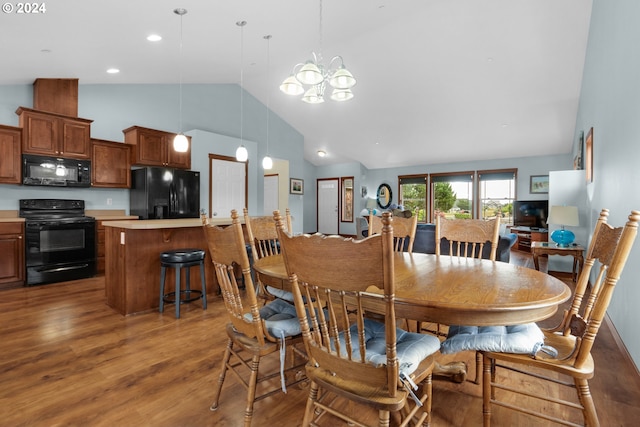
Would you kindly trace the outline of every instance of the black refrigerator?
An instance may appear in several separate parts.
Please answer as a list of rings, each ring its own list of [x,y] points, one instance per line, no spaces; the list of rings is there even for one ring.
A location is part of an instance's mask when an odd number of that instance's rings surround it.
[[[130,214],[135,215],[142,219],[193,218],[198,218],[200,209],[200,173],[196,171],[157,167],[146,167],[132,170],[132,177],[130,193]]]

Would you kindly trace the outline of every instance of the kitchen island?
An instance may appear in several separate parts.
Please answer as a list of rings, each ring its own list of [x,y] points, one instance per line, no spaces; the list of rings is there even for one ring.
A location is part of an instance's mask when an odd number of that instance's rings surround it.
[[[105,221],[105,286],[108,305],[123,315],[145,312],[157,309],[159,304],[160,258],[161,252],[183,248],[199,248],[207,251],[205,262],[205,272],[208,294],[216,294],[218,289],[213,267],[208,252],[201,219],[191,219],[129,220]],[[169,270],[166,279],[166,293],[175,289],[175,273]],[[231,218],[209,218],[208,223],[223,226],[231,224]],[[194,270],[191,279],[192,289],[201,289],[199,274]]]

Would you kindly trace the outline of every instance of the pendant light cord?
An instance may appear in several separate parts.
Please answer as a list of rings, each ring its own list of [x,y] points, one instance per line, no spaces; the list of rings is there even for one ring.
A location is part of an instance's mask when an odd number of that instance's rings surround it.
[[[180,37],[179,54],[180,58],[179,84],[179,129],[181,135],[183,132],[183,120],[182,116],[183,96],[182,91],[183,69],[183,16],[186,11],[180,13]]]
[[[269,130],[270,108],[270,92],[268,84],[270,80],[270,43],[271,35],[267,35],[263,38],[267,40],[267,74],[266,72],[267,78],[267,121],[266,125],[267,141],[267,148],[266,153],[269,157]]]
[[[236,23],[239,27],[240,25],[241,32],[240,45],[241,43],[240,50],[240,114],[240,133],[241,145],[243,141],[243,59],[244,51],[243,53],[244,45],[243,38],[244,28],[245,24],[246,26],[246,21],[240,21]]]

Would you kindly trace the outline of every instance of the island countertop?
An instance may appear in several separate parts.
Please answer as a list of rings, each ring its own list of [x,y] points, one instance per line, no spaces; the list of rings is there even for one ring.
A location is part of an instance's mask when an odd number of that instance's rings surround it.
[[[184,219],[164,219],[142,220],[119,220],[109,221],[104,223],[104,227],[111,227],[135,230],[152,229],[183,228],[202,227],[202,220],[199,218],[188,218]],[[231,224],[232,220],[229,218],[215,217],[217,218],[207,218],[207,223],[209,224],[223,226]]]

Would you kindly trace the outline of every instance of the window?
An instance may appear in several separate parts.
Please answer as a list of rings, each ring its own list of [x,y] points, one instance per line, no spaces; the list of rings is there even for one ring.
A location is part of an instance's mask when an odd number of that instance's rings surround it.
[[[410,210],[414,215],[418,209],[418,222],[427,222],[427,175],[412,175],[408,176],[399,176],[399,204],[403,206],[405,210]]]
[[[483,171],[478,171],[478,190],[479,198],[478,217],[484,219],[491,219],[500,216],[502,224],[513,225],[513,203],[516,197],[515,191],[517,169],[507,169],[505,170]]]
[[[474,172],[463,172],[444,174],[431,174],[431,215],[432,221],[435,220],[436,215],[442,215],[450,219],[464,219],[473,217],[473,194]]]

